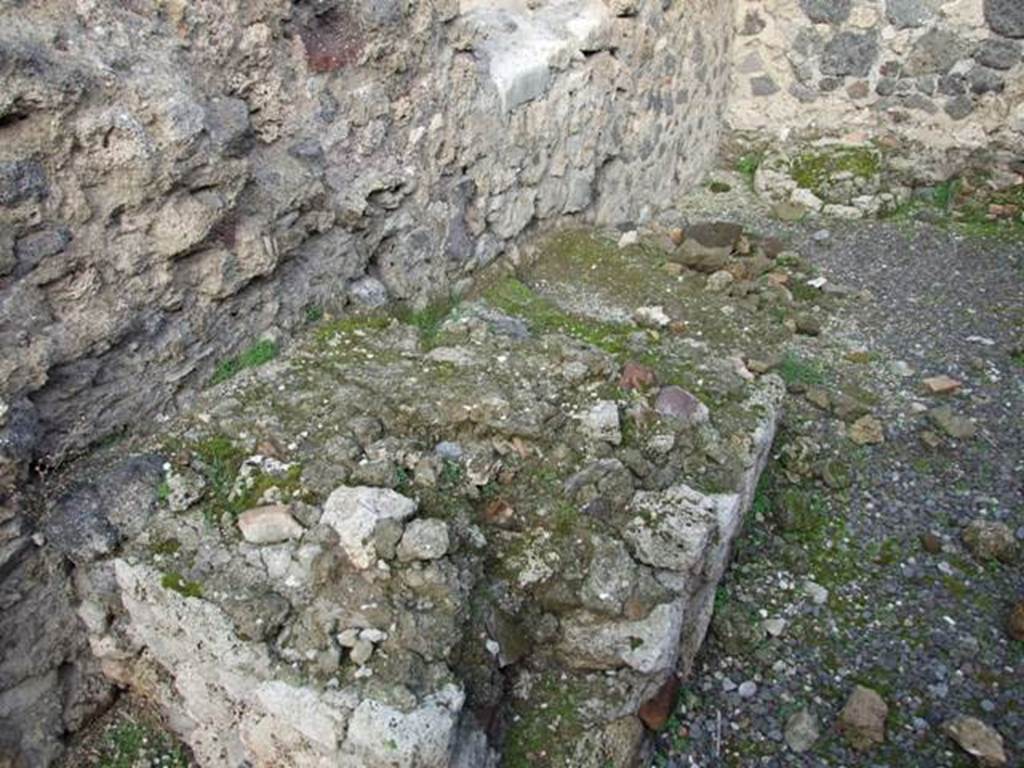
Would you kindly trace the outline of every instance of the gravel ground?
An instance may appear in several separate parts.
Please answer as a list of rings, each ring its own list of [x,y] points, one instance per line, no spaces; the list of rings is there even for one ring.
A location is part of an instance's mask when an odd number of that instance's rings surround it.
[[[677,713],[659,739],[654,766],[963,766],[977,764],[943,732],[943,723],[961,714],[978,718],[1001,733],[1010,766],[1024,764],[1024,641],[1010,639],[1008,614],[1024,597],[1024,569],[1020,568],[1024,514],[1024,243],[966,237],[932,225],[913,223],[817,223],[782,226],[728,194],[717,204],[750,224],[784,234],[829,282],[861,293],[832,313],[822,336],[803,343],[787,371],[792,390],[782,431],[735,561],[720,590],[712,630],[684,688]],[[872,688],[886,701],[885,742],[854,752],[837,727],[838,715],[857,683]],[[964,545],[963,530],[977,518],[1005,523],[1016,542],[1015,562],[979,558]],[[841,393],[855,398],[883,426],[885,443],[857,446],[835,405]],[[798,753],[788,744],[787,721],[803,709],[815,719],[819,734],[808,750]],[[953,439],[926,412],[943,404],[976,424],[973,437]],[[943,373],[964,383],[955,394],[940,396],[925,393],[922,378]],[[717,206],[706,194],[694,206],[704,217]],[[833,405],[828,411],[810,402],[823,394]]]

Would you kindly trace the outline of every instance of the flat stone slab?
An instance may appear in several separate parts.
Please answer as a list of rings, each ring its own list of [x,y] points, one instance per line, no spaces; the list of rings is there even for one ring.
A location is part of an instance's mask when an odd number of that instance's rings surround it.
[[[464,0],[460,4],[460,21],[473,31],[474,50],[481,58],[491,81],[497,90],[503,109],[510,110],[543,94],[556,70],[565,68],[571,60],[582,57],[582,52],[599,50],[607,45],[608,27],[612,17],[602,0],[558,0],[538,4],[534,9],[524,0],[509,2],[490,0]]]

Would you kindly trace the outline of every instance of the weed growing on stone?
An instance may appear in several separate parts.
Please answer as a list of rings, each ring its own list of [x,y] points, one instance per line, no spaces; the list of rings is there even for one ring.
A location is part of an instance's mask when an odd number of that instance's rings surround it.
[[[361,331],[382,330],[388,327],[393,319],[383,314],[371,314],[367,315],[352,315],[328,321],[316,330],[316,341],[323,343],[328,342],[337,337],[346,335]]]
[[[785,355],[777,367],[777,371],[787,385],[797,384],[810,385],[821,385],[824,381],[824,373],[822,364],[817,361],[809,360],[795,353],[790,352]]]
[[[752,188],[755,175],[763,159],[762,153],[748,153],[741,156],[736,164],[736,170],[744,176],[745,176]]]
[[[261,340],[239,355],[224,361],[217,367],[210,381],[211,386],[219,384],[232,378],[243,370],[260,366],[275,358],[279,351],[277,344],[269,340]]]
[[[324,311],[322,307],[318,305],[309,305],[305,311],[305,319],[306,323],[311,325],[319,322],[323,319]]]
[[[444,322],[457,307],[457,302],[452,299],[447,299],[430,304],[423,309],[414,311],[401,311],[397,313],[397,319],[406,324],[418,328],[423,348],[430,349],[437,345],[441,327]]]
[[[189,762],[182,749],[163,734],[143,724],[130,720],[116,724],[105,732],[97,768],[135,768],[140,765],[159,765],[168,768],[187,768]]]

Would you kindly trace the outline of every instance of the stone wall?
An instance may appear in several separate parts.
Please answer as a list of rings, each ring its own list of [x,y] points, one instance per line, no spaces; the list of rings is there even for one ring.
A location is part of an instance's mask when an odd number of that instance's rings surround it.
[[[18,498],[30,461],[46,466],[120,428],[175,410],[200,392],[218,363],[265,335],[280,338],[313,317],[392,302],[421,306],[433,297],[465,288],[477,271],[514,247],[519,236],[568,216],[610,225],[648,220],[697,180],[716,150],[727,91],[733,3],[567,0],[525,4],[309,0],[0,0],[0,611],[0,765],[45,765],[111,690],[98,674],[75,608],[71,583],[82,571],[51,547],[54,531],[39,532]],[[95,518],[119,488],[91,487],[61,533],[89,551],[108,532]]]
[[[738,4],[734,80],[728,119],[734,129],[769,132],[782,137],[799,134],[865,137],[890,136],[925,149],[968,151],[981,147],[1003,146],[1020,148],[1024,142],[1024,68],[1021,51],[1024,34],[1024,4],[1014,0],[744,0]]]
[[[727,84],[732,4],[703,0],[669,3],[640,0],[551,0],[540,4],[373,1],[52,0],[27,4],[0,1],[0,357],[0,428],[16,417],[20,426],[18,455],[49,459],[174,405],[207,382],[216,364],[266,333],[279,335],[323,311],[388,301],[419,303],[459,286],[533,227],[569,214],[611,225],[646,220],[697,179],[716,149]],[[0,446],[11,455],[15,436],[0,432]]]

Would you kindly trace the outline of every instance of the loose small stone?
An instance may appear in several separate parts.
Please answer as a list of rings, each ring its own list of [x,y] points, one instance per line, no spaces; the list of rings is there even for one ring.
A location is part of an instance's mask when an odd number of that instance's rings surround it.
[[[787,746],[794,752],[799,754],[808,751],[814,744],[820,736],[820,732],[817,718],[805,707],[789,717],[785,726],[784,736]]]
[[[888,712],[888,707],[877,692],[869,688],[857,685],[840,714],[837,723],[837,728],[855,749],[865,750],[876,744],[885,742],[885,722]]]
[[[962,387],[962,382],[946,375],[924,378],[923,385],[928,393],[938,395],[945,395],[954,393]]]
[[[848,434],[850,439],[855,443],[859,445],[871,445],[883,443],[885,439],[884,432],[881,422],[875,417],[868,415],[860,418],[851,425]]]
[[[983,766],[1003,766],[1007,764],[1007,760],[1002,737],[997,731],[980,720],[970,716],[961,715],[943,725],[943,731],[958,744],[960,748],[977,759],[978,763]]]
[[[247,542],[255,544],[273,544],[299,538],[303,535],[304,529],[294,518],[286,505],[271,505],[251,509],[241,514],[238,519],[237,524],[242,536]]]

